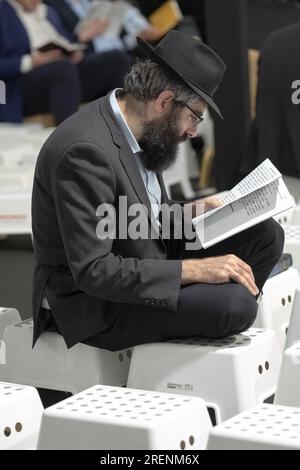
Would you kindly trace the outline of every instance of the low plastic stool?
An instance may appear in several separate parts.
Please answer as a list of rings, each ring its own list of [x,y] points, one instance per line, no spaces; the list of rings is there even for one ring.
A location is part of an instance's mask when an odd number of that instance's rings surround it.
[[[95,386],[83,392],[46,409],[43,415],[38,445],[39,450],[55,449],[108,450],[123,449],[132,450],[159,449],[194,450],[205,449],[209,432],[212,426],[204,402],[199,398],[152,392],[105,386]]]
[[[21,318],[18,311],[16,309],[12,308],[6,308],[0,307],[0,341],[3,337],[3,335],[5,330],[7,326],[12,325],[16,323],[21,321]]]
[[[287,333],[286,343],[285,347],[286,349],[293,345],[296,342],[300,341],[300,286],[296,291],[291,314],[290,321]]]
[[[31,319],[6,328],[3,339],[6,350],[5,366],[3,370],[5,380],[9,382],[26,384],[41,388],[77,393],[93,385],[100,383],[108,385],[124,386],[126,385],[131,355],[131,350],[112,352],[80,343],[68,350],[62,336],[54,332],[44,332],[38,340],[34,348],[32,350],[33,323]]]
[[[289,269],[267,280],[263,288],[263,294],[259,297],[258,302],[259,307],[257,317],[253,326],[259,328],[271,329],[275,332],[277,339],[282,350],[284,349],[286,340],[286,332],[289,324],[294,298],[296,289],[300,284],[300,278],[298,272],[295,268],[289,268]]]
[[[290,253],[292,256],[293,260],[293,264],[294,266],[298,271],[300,274],[300,226],[292,225],[286,225],[284,226],[283,226],[285,234],[285,239],[284,252],[286,253]]]
[[[295,406],[300,407],[300,340],[287,349],[286,349],[284,353],[279,377],[277,389],[275,396],[275,403],[280,405]]]
[[[4,332],[7,326],[12,325],[17,322],[21,321],[21,319],[19,313],[16,309],[8,308],[1,308],[0,306],[0,381],[2,378],[2,373],[5,362],[6,351],[5,350],[5,345],[3,341],[2,340]]]
[[[200,397],[206,402],[207,407],[212,408],[215,413],[217,423],[222,421],[263,401],[274,394],[279,372],[281,357],[280,349],[273,330],[249,329],[247,332],[221,340],[212,340],[195,338],[187,339],[181,339],[160,343],[147,344],[134,347],[128,380],[128,387],[180,394],[187,394]]]
[[[36,389],[31,387],[2,382],[0,382],[0,450],[32,450],[36,449],[39,430],[43,411],[43,407],[40,398]]]
[[[22,188],[20,182],[19,186],[17,183],[5,186],[0,182],[0,235],[8,235],[31,234],[31,188]],[[23,172],[19,169],[20,174]]]
[[[210,450],[293,450],[300,449],[300,438],[299,434],[300,426],[300,409],[291,407],[280,406],[263,404],[238,415],[216,427],[210,433],[207,449]]]
[[[281,213],[276,216],[274,216],[274,219],[281,225],[292,224],[293,222],[295,210],[295,207],[292,208],[287,210]]]

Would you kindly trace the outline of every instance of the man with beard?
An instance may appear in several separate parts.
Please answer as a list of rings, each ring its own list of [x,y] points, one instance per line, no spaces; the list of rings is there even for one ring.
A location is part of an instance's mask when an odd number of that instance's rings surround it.
[[[178,143],[195,135],[207,104],[220,114],[213,97],[225,71],[225,64],[212,50],[198,40],[178,31],[172,31],[154,48],[139,38],[139,45],[150,61],[136,64],[126,77],[123,89],[114,90],[106,97],[88,105],[58,127],[42,149],[37,163],[33,191],[32,214],[35,260],[33,303],[34,327],[34,343],[44,330],[54,330],[62,334],[68,347],[80,342],[114,351],[139,344],[166,340],[176,337],[199,336],[209,338],[219,338],[238,333],[252,326],[257,310],[256,297],[282,252],[283,234],[282,228],[271,219],[207,250],[187,250],[185,238],[176,239],[176,218],[174,218],[170,237],[164,237],[162,207],[169,204],[161,172],[175,160]],[[137,205],[145,215],[147,228],[154,224],[155,237],[131,237],[129,219]],[[106,216],[105,211],[115,214],[113,231],[98,230]],[[128,220],[128,233],[124,234],[118,221]],[[125,196],[129,213],[125,214],[121,202]]]

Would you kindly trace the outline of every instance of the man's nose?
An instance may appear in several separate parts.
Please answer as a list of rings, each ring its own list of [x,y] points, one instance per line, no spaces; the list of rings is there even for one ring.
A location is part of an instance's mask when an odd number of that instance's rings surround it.
[[[198,131],[198,126],[194,127],[190,127],[186,130],[186,134],[191,138],[195,137],[197,135]]]

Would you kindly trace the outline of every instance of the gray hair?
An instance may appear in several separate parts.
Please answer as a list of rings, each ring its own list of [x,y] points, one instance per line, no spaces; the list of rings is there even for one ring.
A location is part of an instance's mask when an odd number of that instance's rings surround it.
[[[195,102],[201,98],[183,83],[173,78],[163,69],[155,63],[148,61],[145,62],[139,62],[135,64],[125,78],[123,89],[124,94],[131,94],[137,101],[144,102],[157,98],[162,91],[167,90],[173,91],[176,101],[189,104]]]

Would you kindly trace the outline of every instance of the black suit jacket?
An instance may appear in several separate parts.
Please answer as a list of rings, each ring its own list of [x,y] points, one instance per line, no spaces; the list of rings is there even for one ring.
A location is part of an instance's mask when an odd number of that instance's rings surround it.
[[[35,174],[32,202],[32,217],[35,263],[33,295],[34,343],[44,328],[41,305],[42,297],[45,292],[51,311],[68,347],[106,329],[131,304],[138,304],[165,309],[176,310],[181,281],[181,260],[168,258],[167,244],[160,236],[156,239],[114,239],[100,240],[95,231],[100,218],[96,211],[100,204],[110,203],[119,215],[118,196],[127,196],[129,204],[143,203],[151,214],[150,202],[134,155],[115,119],[107,96],[86,106],[59,126],[44,145],[38,158]],[[162,190],[162,203],[169,203],[161,175],[157,174]]]
[[[257,105],[257,114],[252,126],[247,152],[246,164],[248,172],[268,156],[284,175],[300,177],[300,105],[293,104],[292,99],[293,90],[292,83],[296,80],[300,80],[300,21],[293,25],[271,34],[265,43],[261,53]]]

